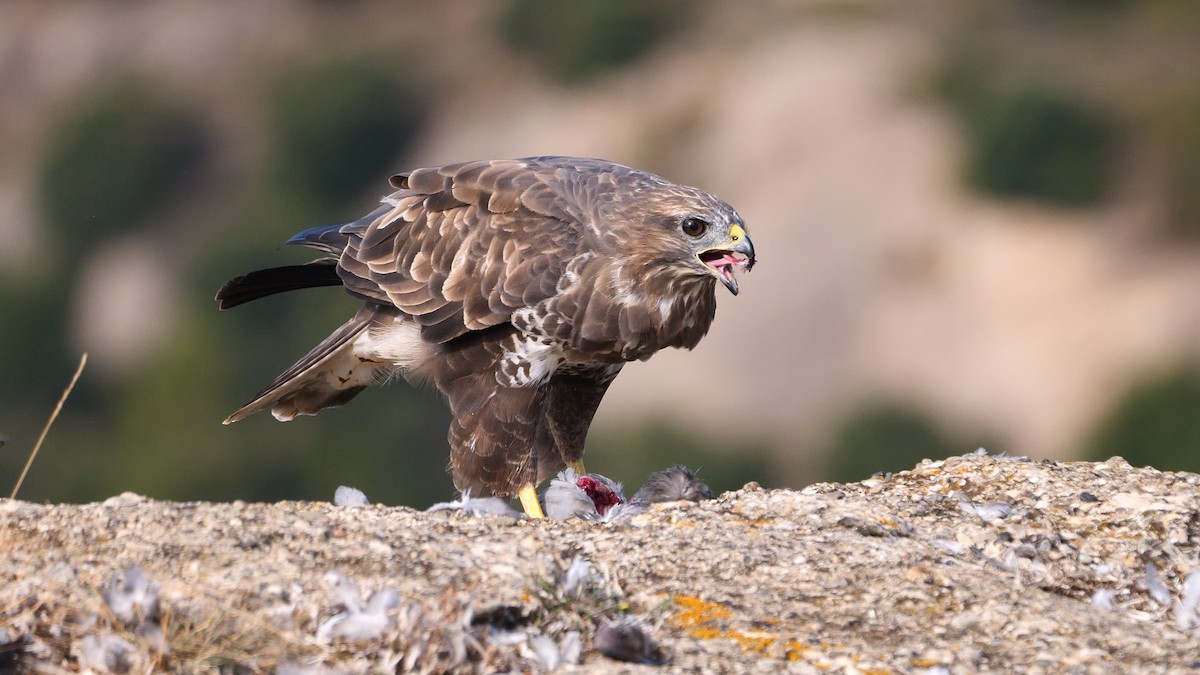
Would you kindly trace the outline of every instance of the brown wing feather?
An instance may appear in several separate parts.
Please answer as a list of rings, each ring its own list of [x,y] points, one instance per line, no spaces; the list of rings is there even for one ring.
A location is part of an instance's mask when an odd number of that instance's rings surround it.
[[[420,323],[425,339],[442,344],[469,332],[508,322],[513,311],[551,296],[567,262],[581,251],[583,243],[577,218],[579,207],[555,191],[563,182],[564,168],[551,166],[541,169],[529,159],[457,164],[393,177],[392,184],[401,188],[387,199],[395,207],[370,222],[358,222],[341,229],[350,239],[339,260],[339,274],[347,288],[359,296],[394,305]]]

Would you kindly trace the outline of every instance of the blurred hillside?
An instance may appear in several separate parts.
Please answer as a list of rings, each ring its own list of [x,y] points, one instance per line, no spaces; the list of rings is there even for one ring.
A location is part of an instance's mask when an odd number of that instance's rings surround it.
[[[324,2],[43,3],[18,0],[0,6],[0,411],[0,489],[8,490],[82,350],[93,358],[21,493],[28,500],[92,500],[127,490],[169,499],[328,499],[337,484],[353,484],[378,501],[421,505],[447,497],[444,405],[402,384],[366,393],[346,408],[283,425],[263,415],[226,428],[218,422],[344,320],[356,303],[335,289],[318,289],[219,314],[211,297],[223,280],[252,269],[308,259],[306,253],[277,247],[300,228],[359,216],[387,190],[386,176],[403,169],[473,158],[565,154],[601,156],[712,190],[744,214],[762,259],[736,299],[724,294],[713,332],[693,353],[666,353],[626,369],[609,392],[589,440],[589,466],[633,484],[670,461],[686,461],[718,490],[748,481],[788,487],[825,477],[854,479],[984,444],[993,451],[1056,457],[1120,455],[1164,468],[1200,469],[1200,245],[1200,10],[1190,3],[1005,2],[974,9],[867,2],[761,3],[600,1],[564,3]]]

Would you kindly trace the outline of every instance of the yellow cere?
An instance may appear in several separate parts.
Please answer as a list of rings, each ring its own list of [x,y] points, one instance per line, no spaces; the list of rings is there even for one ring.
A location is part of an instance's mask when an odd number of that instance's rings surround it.
[[[731,242],[738,242],[742,238],[746,236],[746,232],[741,225],[734,223],[730,229],[730,238]]]

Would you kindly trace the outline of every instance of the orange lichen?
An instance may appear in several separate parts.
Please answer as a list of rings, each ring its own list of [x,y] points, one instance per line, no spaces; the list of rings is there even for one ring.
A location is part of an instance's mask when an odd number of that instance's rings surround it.
[[[760,654],[764,654],[773,646],[778,642],[778,637],[767,634],[760,633],[756,634],[748,634],[735,631],[725,631],[725,636],[735,640],[744,651]]]
[[[694,638],[706,640],[725,638],[734,640],[744,651],[764,654],[780,640],[777,636],[764,632],[747,633],[735,630],[719,628],[711,625],[719,620],[732,618],[732,612],[726,607],[718,603],[708,602],[691,596],[677,596],[673,599],[680,609],[668,619],[670,625],[686,631]]]
[[[699,628],[694,628],[689,631],[690,635],[699,639],[707,640],[719,638],[724,636],[724,631],[712,628],[704,627],[697,627]]]
[[[724,605],[688,596],[675,596],[673,600],[678,609],[668,619],[668,624],[699,640],[728,639],[736,643],[744,652],[765,656],[773,655],[788,661],[806,661],[821,670],[833,667],[827,662],[815,660],[814,648],[804,644],[800,640],[770,631],[760,630],[739,630],[722,625],[723,621],[733,619],[733,612]],[[762,623],[779,624],[779,619],[767,618]],[[834,645],[823,642],[818,645],[818,649],[827,649]]]
[[[716,620],[730,618],[732,614],[729,609],[722,605],[704,601],[698,598],[687,596],[675,596],[674,601],[681,609],[670,617],[669,622],[672,626],[682,629],[693,629],[704,626]]]
[[[791,661],[799,661],[806,658],[806,653],[810,650],[806,647],[805,647],[795,640],[790,640],[784,643],[786,648],[785,655],[786,660]]]

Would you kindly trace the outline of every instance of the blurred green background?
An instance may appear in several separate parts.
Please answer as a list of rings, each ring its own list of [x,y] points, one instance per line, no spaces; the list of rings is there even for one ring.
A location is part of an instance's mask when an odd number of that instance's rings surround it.
[[[594,154],[655,170],[724,195],[746,215],[764,260],[737,300],[724,296],[710,350],[633,366],[669,394],[631,384],[601,416],[589,440],[588,465],[635,488],[649,472],[677,462],[693,465],[718,492],[753,481],[792,488],[821,479],[854,480],[985,445],[993,451],[1101,459],[1117,454],[1166,469],[1200,470],[1200,382],[1194,329],[1200,321],[1197,232],[1200,221],[1200,12],[1190,3],[1007,2],[976,9],[844,1],[745,8],[718,2],[596,0],[556,3],[519,0],[488,4],[316,2],[289,5],[183,2],[165,6],[12,2],[0,6],[0,143],[0,232],[10,241],[0,267],[0,488],[6,495],[83,350],[94,360],[67,403],[20,494],[30,500],[87,501],[126,491],[179,500],[330,499],[338,484],[354,485],[375,501],[422,506],[451,497],[444,436],[449,414],[435,396],[399,383],[365,393],[345,408],[281,425],[264,414],[227,428],[218,422],[349,316],[356,303],[335,288],[288,294],[219,314],[211,297],[222,282],[248,270],[308,260],[306,252],[277,248],[290,234],[313,225],[356,218],[386,192],[387,175],[418,165],[494,155]],[[930,330],[967,352],[966,366],[909,358],[906,367],[951,374],[921,382],[855,337],[873,333],[905,355],[870,316],[900,312],[902,325],[916,325],[922,314],[890,301],[899,276],[931,287],[920,298],[954,298],[955,278],[940,271],[972,254],[952,248],[986,227],[949,238],[925,226],[941,208],[965,203],[980,214],[1015,248],[1049,230],[1100,254],[1097,277],[1116,288],[1140,288],[1131,306],[1158,308],[1062,347],[1041,324],[978,344],[951,319]],[[911,148],[932,147],[949,158],[949,171],[933,171],[907,221],[893,211],[873,218],[855,210],[900,179],[850,162],[836,182],[862,191],[822,201],[806,193],[860,136],[851,113],[835,133],[818,124],[861,71],[865,90],[887,103],[862,126],[877,131],[923,112],[917,131],[878,151],[901,162]],[[1104,314],[1104,292],[1062,299],[1037,293],[1037,274],[1073,273],[1051,257],[1049,263],[999,276],[1035,284],[1016,304],[1045,304],[1066,332],[1085,310]],[[1007,348],[1028,339],[1058,345],[1017,370],[1024,379],[993,392]],[[1054,391],[1059,366],[1075,378],[1055,405],[1031,404],[1035,392]],[[880,250],[886,235],[852,236],[886,220],[889,235],[919,243]],[[856,264],[801,265],[794,249]],[[741,73],[763,73],[761,86],[737,97]],[[1094,375],[1070,363],[1082,356],[1113,366]],[[893,60],[903,64],[903,77],[870,78]],[[1147,280],[1144,270],[1172,270],[1172,283]],[[832,137],[825,155],[805,138]],[[733,348],[743,374],[727,378]],[[965,299],[983,317],[990,306]]]

